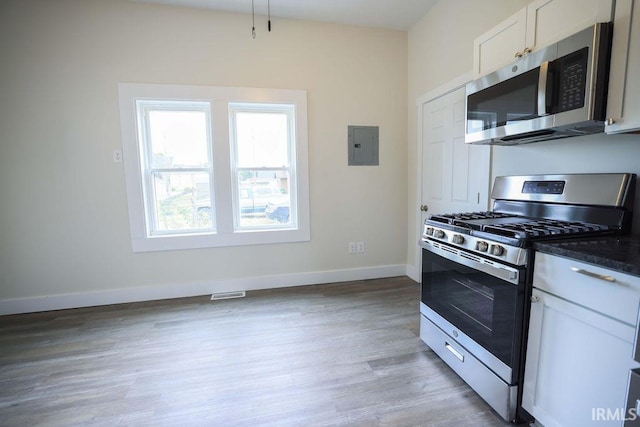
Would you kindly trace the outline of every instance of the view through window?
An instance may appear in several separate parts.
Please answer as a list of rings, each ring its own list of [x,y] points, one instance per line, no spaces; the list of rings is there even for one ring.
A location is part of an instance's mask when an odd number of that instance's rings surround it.
[[[213,172],[211,157],[209,103],[171,102],[157,102],[139,101],[138,105],[143,121],[143,151],[147,168],[144,183],[145,187],[147,223],[150,235],[195,231],[212,231],[216,228],[211,205],[213,190],[212,182]]]
[[[290,172],[294,150],[292,142],[293,118],[294,109],[292,105],[233,103],[230,107],[234,169],[234,216],[236,229],[269,228],[295,225],[295,204],[291,197],[295,192],[295,177]]]

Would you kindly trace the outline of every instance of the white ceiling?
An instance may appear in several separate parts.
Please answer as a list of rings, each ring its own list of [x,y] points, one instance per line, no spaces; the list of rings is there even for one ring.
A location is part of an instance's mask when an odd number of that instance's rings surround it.
[[[272,20],[275,27],[275,18],[301,19],[353,25],[375,27],[399,30],[407,30],[427,13],[427,12],[438,0],[255,0],[255,15],[267,15],[267,6],[269,1]],[[136,2],[151,3],[201,8],[251,14],[252,8],[252,0],[131,0]]]

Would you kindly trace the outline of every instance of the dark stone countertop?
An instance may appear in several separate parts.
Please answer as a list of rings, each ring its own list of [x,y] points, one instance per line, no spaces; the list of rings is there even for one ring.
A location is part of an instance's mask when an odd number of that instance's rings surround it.
[[[613,270],[634,275],[640,277],[640,235],[632,235],[628,236],[606,236],[574,239],[554,242],[535,242],[534,248],[538,251],[570,258]]]

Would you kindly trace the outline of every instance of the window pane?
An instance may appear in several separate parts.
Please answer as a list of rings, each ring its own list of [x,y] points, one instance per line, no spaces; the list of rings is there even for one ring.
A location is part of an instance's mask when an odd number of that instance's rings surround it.
[[[211,195],[209,174],[205,172],[192,172],[188,173],[180,172],[152,172],[154,206],[152,207],[155,218],[155,231],[203,230],[213,228],[213,206],[211,202]]]
[[[239,228],[270,227],[291,224],[290,214],[290,194],[289,175],[287,171],[245,171],[239,172],[238,180],[239,186],[237,190],[238,198],[239,224]]]
[[[197,167],[207,167],[209,163],[207,136],[207,117],[204,111],[184,111],[150,110],[149,115],[149,125],[152,153],[152,168]]]
[[[288,115],[284,113],[262,112],[236,112],[235,116],[237,152],[237,166],[242,167],[278,167],[289,166],[288,155],[288,128],[287,123]]]

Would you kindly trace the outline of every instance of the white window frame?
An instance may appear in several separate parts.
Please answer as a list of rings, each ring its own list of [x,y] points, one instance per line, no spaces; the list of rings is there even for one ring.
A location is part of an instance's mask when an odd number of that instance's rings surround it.
[[[291,104],[275,104],[253,103],[250,104],[233,102],[229,104],[229,116],[231,132],[230,145],[231,143],[231,173],[233,185],[234,217],[234,229],[237,231],[249,231],[253,229],[276,228],[290,228],[297,226],[297,208],[296,193],[297,183],[295,153],[296,153],[295,138],[295,107]],[[258,226],[241,226],[240,223],[241,216],[238,190],[239,186],[238,178],[239,174],[239,170],[276,171],[285,171],[289,173],[290,223],[280,225]],[[236,129],[236,113],[243,113],[245,112],[270,113],[278,113],[287,115],[288,138],[287,145],[288,156],[287,164],[280,167],[267,167],[263,166],[247,167],[240,167],[238,164],[238,151]]]
[[[174,85],[120,83],[118,87],[123,158],[132,247],[134,252],[141,252],[294,242],[310,241],[310,233],[307,121],[306,91],[277,89]],[[213,193],[212,206],[216,208],[213,216],[216,221],[212,230],[180,234],[150,234],[146,219],[143,174],[145,166],[137,115],[137,101],[169,101],[206,102],[210,104],[211,118],[211,152],[213,152]],[[295,188],[291,188],[291,199],[295,206],[290,213],[296,217],[285,227],[277,225],[268,229],[237,229],[234,224],[233,199],[232,153],[230,136],[229,103],[289,104],[294,106],[295,123],[294,130],[295,139],[292,170],[295,174]]]
[[[146,215],[145,220],[146,232],[148,236],[174,235],[188,233],[196,233],[200,234],[215,232],[215,219],[214,217],[212,227],[207,230],[158,230],[153,225],[157,223],[156,211],[153,207],[155,199],[153,192],[153,173],[200,172],[207,173],[209,177],[209,195],[211,202],[215,201],[215,197],[213,180],[214,180],[211,132],[212,127],[210,106],[208,102],[180,101],[136,100],[136,110],[138,124],[142,123],[138,135],[140,147],[145,146],[140,151],[142,168],[141,169],[144,202]],[[157,168],[153,166],[149,115],[150,111],[198,111],[204,113],[206,120],[207,157],[208,167],[188,168]]]

